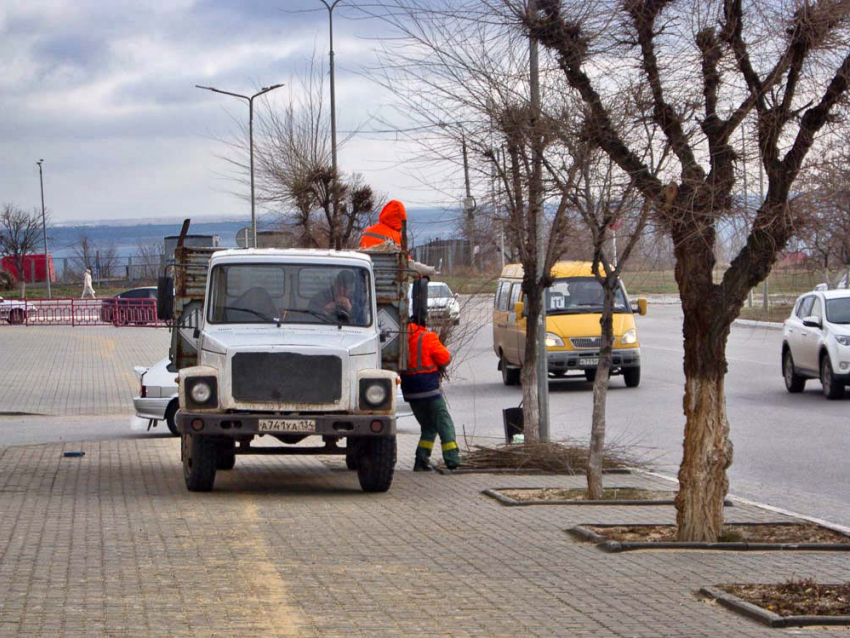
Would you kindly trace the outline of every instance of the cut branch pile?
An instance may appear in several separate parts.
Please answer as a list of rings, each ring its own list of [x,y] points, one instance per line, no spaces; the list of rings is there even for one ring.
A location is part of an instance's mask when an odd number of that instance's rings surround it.
[[[512,444],[493,447],[472,445],[463,457],[463,469],[510,469],[520,471],[539,471],[552,473],[581,474],[586,472],[589,454],[587,445],[568,441],[562,442]],[[603,456],[603,469],[648,468],[648,463],[640,460],[623,446],[606,445]]]

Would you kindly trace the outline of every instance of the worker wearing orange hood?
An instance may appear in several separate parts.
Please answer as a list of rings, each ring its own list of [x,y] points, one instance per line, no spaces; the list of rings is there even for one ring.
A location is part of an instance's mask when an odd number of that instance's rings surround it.
[[[391,199],[383,208],[379,216],[379,222],[365,229],[360,242],[360,248],[365,249],[382,244],[387,241],[391,241],[400,247],[401,243],[401,232],[403,223],[407,218],[404,205],[399,201]]]

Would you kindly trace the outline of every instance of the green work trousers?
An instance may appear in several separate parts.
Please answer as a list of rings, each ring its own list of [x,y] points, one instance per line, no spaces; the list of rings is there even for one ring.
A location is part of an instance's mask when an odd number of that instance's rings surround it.
[[[456,466],[460,464],[459,450],[456,441],[454,425],[444,398],[440,396],[432,398],[408,401],[413,413],[421,427],[421,437],[416,452],[416,459],[426,463],[429,459],[438,434],[440,438],[443,458],[447,465]]]

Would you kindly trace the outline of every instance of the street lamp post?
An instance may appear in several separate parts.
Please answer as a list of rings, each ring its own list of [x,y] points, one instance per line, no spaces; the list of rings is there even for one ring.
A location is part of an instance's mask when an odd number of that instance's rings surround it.
[[[282,87],[284,84],[276,84],[268,87],[264,87],[258,92],[253,95],[249,96],[234,93],[207,86],[195,85],[198,88],[243,99],[248,102],[249,108],[249,132],[250,166],[251,204],[251,222],[253,247],[257,247],[257,234],[255,204],[254,152],[253,137],[253,103],[254,99],[275,89]]]
[[[335,73],[333,41],[333,11],[342,0],[333,0],[330,4],[325,0],[320,0],[328,10],[329,20],[329,35],[330,37],[329,48],[330,94],[331,104],[331,119],[332,153],[333,193],[334,219],[336,224],[336,218],[338,207],[338,187],[337,138],[336,119],[335,96]]]
[[[41,196],[42,212],[43,232],[44,258],[45,268],[45,276],[47,284],[47,295],[48,299],[52,298],[50,275],[51,275],[47,240],[46,225],[46,212],[44,198],[43,175],[43,170],[42,165],[45,160],[41,159],[37,163],[39,168],[40,180]]]

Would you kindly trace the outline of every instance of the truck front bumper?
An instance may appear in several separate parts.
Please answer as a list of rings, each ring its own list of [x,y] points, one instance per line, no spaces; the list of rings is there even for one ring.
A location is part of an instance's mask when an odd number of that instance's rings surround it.
[[[567,372],[571,370],[596,370],[598,363],[600,351],[592,350],[590,351],[557,351],[548,353],[548,371],[553,372]],[[612,357],[612,368],[634,368],[640,366],[640,348],[635,348],[627,349],[613,350]]]
[[[265,434],[278,435],[309,435],[359,437],[364,436],[392,436],[396,434],[396,417],[392,415],[298,414],[277,415],[250,413],[185,413],[181,410],[177,413],[176,422],[179,431],[196,434],[234,437]]]

